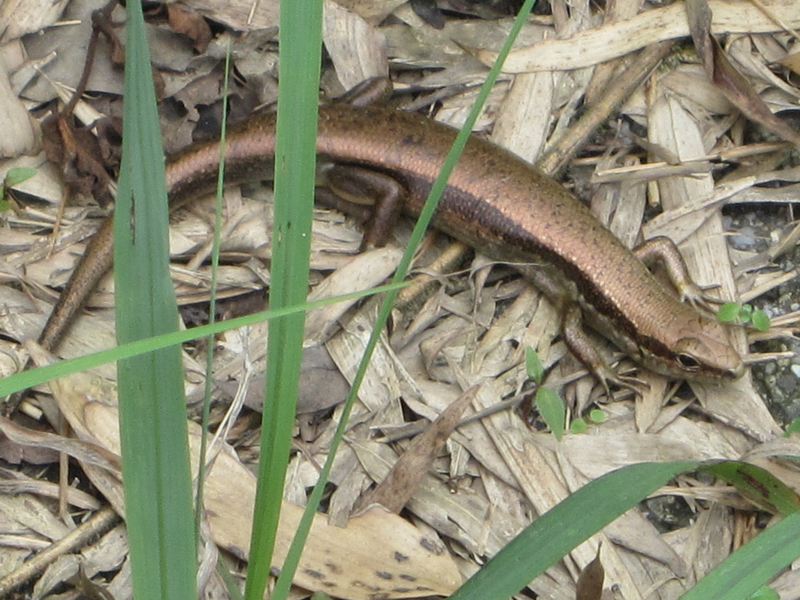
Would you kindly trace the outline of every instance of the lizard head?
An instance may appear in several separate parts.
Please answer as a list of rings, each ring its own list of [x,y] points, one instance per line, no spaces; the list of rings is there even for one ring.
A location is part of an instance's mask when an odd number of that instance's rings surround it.
[[[690,380],[721,381],[737,379],[743,375],[745,368],[741,357],[731,343],[726,327],[715,319],[695,314],[676,330],[676,336],[671,345],[671,352],[674,358],[672,367],[680,376]]]

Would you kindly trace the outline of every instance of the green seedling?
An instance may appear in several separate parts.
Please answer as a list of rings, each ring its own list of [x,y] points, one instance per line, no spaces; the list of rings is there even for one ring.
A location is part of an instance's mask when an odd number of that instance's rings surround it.
[[[765,331],[769,329],[770,325],[770,321],[768,316],[763,310],[755,309],[749,304],[740,305],[734,302],[729,302],[722,305],[719,309],[717,314],[720,321],[727,323],[733,322],[738,318],[742,324],[752,323],[753,326],[760,331]]]

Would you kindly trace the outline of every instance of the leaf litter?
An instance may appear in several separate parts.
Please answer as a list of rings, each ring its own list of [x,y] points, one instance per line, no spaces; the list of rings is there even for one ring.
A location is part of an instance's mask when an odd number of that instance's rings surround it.
[[[422,293],[398,308],[368,372],[346,441],[332,473],[331,520],[348,528],[338,530],[318,514],[320,535],[311,534],[307,567],[295,583],[309,590],[341,568],[335,596],[368,598],[355,582],[378,585],[387,598],[415,596],[374,578],[390,571],[381,545],[407,557],[439,557],[443,565],[426,580],[426,593],[448,594],[464,578],[505,545],[523,527],[586,482],[620,466],[649,460],[740,459],[762,466],[798,492],[797,472],[782,457],[797,455],[796,441],[785,438],[748,377],[721,390],[696,384],[679,388],[659,376],[643,372],[651,388],[638,399],[622,392],[608,404],[558,338],[558,317],[550,303],[503,265],[491,265],[431,233],[416,263]],[[589,3],[554,4],[552,14],[532,16],[479,122],[480,131],[543,167],[568,164],[567,181],[629,245],[663,232],[678,240],[699,284],[719,284],[721,298],[745,296],[758,277],[760,294],[787,283],[767,267],[780,252],[791,252],[791,194],[773,182],[796,182],[788,149],[763,129],[796,143],[796,133],[774,109],[797,111],[796,10],[788,0],[733,5],[713,0],[694,4],[707,19],[689,20],[681,5],[651,6],[620,2],[605,16]],[[457,127],[508,24],[507,16],[448,12],[442,29],[435,29],[404,3],[352,0],[327,6],[326,47],[332,62],[323,69],[323,88],[332,97],[366,77],[391,75],[401,103],[437,106],[437,116]],[[678,497],[692,516],[672,531],[661,532],[639,511],[631,511],[530,584],[530,590],[547,598],[574,598],[578,575],[600,555],[606,585],[617,584],[625,597],[676,598],[758,528],[742,524],[756,509],[726,488],[687,476],[662,492]],[[249,22],[242,2],[191,4],[224,31],[205,41],[202,19],[180,15],[180,33],[164,24],[154,26],[154,52],[164,77],[165,98],[178,98],[190,111],[165,125],[167,144],[184,144],[198,105],[212,102],[220,49],[231,36],[237,66],[247,80],[242,112],[273,97],[275,2],[262,2]],[[43,167],[35,179],[19,186],[21,211],[6,214],[16,243],[0,256],[1,330],[16,341],[36,336],[54,296],[51,287],[62,285],[98,211],[89,199],[68,206],[50,258],[36,229],[51,230],[58,202],[58,172]],[[50,389],[78,438],[66,444],[18,432],[33,421],[0,426],[12,444],[65,451],[75,458],[103,500],[124,514],[117,472],[104,462],[116,452],[112,370],[108,369]],[[413,445],[405,438],[407,427],[432,422],[469,389],[473,412],[513,403],[529,390],[523,352],[533,346],[574,418],[599,402],[608,419],[558,443],[548,433],[531,429],[510,409],[456,427],[449,439],[403,461]],[[4,43],[18,51],[4,105],[31,108],[57,95],[53,85],[29,66],[47,64],[47,79],[75,85],[82,63],[57,52],[93,3],[74,0],[63,15],[41,11],[28,29],[4,31]],[[230,554],[245,559],[252,480],[246,465],[257,456],[248,405],[218,452],[214,472],[227,473],[210,498],[221,506],[209,519],[211,539]],[[221,294],[235,298],[269,284],[269,212],[260,201],[269,193],[250,186],[225,198],[229,227]],[[322,208],[315,222],[312,280],[316,288],[353,289],[348,268],[375,276],[365,286],[381,281],[397,259],[393,248],[355,258],[360,238],[358,224]],[[66,533],[55,529],[53,495],[38,491],[0,493],[4,533],[31,542],[7,547],[9,575],[30,554]],[[351,378],[375,313],[373,303],[329,308],[309,318],[308,344],[326,348],[344,378]],[[308,399],[289,472],[286,495],[299,504],[323,460],[337,415],[318,385]],[[758,249],[728,251],[726,218],[716,209],[741,203],[772,203],[780,208],[785,230]],[[245,370],[263,371],[264,326],[244,338],[229,332],[218,339],[214,377],[220,384],[219,420]],[[571,137],[587,96],[603,107],[603,88],[630,67],[629,54],[661,43],[666,50],[648,66],[627,99],[615,100],[602,117],[608,128]],[[83,563],[62,559],[36,574],[38,597],[46,597],[58,581],[97,577],[98,549],[117,547],[124,532],[119,525],[82,552]],[[113,322],[106,309],[83,315],[59,354],[67,358],[111,345]],[[208,204],[200,204],[176,216],[172,251],[183,256],[202,253],[209,236]],[[207,298],[207,268],[200,261],[177,267],[179,301],[193,305]],[[119,74],[102,57],[89,89],[109,95],[95,106],[110,117],[118,113]],[[402,481],[403,499],[390,489],[394,513],[363,505],[389,473]],[[200,387],[204,347],[186,353],[189,396]],[[108,587],[117,599],[131,594],[123,549]],[[463,272],[455,276],[432,270],[440,253],[452,252]],[[109,284],[95,294],[92,307],[112,305]],[[44,400],[31,414],[53,417],[55,404]],[[776,590],[798,585],[788,572],[773,583]],[[21,282],[39,291],[35,300],[6,282]],[[343,561],[327,571],[319,566],[331,551]],[[610,171],[620,175],[597,186],[588,181]],[[3,355],[18,356],[18,348],[3,338]],[[796,316],[772,335],[797,330]],[[87,510],[87,502],[67,495],[75,510]],[[699,59],[686,40],[691,33],[702,50]],[[401,244],[409,229],[401,223],[394,235]],[[662,216],[641,225],[656,205]],[[746,348],[745,331],[737,330],[737,345]],[[346,555],[357,547],[366,551],[350,561]],[[24,459],[7,472],[23,473]],[[423,577],[404,568],[396,576]],[[661,164],[657,177],[646,170]]]

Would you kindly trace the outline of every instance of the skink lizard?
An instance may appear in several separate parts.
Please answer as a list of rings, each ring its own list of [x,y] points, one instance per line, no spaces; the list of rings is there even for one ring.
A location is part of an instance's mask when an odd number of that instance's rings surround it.
[[[609,382],[631,387],[632,380],[617,375],[605,363],[581,331],[581,316],[634,360],[652,370],[678,378],[711,381],[732,380],[742,375],[744,366],[723,325],[684,302],[655,279],[644,262],[662,259],[679,294],[694,302],[703,295],[691,281],[676,246],[664,237],[650,240],[631,253],[563,186],[508,152],[473,135],[450,178],[433,220],[434,226],[495,259],[542,266],[520,268],[538,282],[564,309],[565,340],[572,351],[607,386]],[[420,115],[371,106],[355,108],[343,104],[320,107],[317,147],[319,163],[334,165],[328,175],[334,186],[343,179],[360,180],[374,188],[384,183],[394,196],[402,196],[404,212],[417,215],[454,139],[455,130]],[[112,262],[112,228],[110,217],[94,236],[38,340],[49,350],[57,345],[78,310]],[[271,172],[276,115],[267,112],[230,131],[227,137],[226,179],[235,182],[264,178]],[[171,202],[181,204],[214,188],[218,164],[218,143],[197,143],[167,161],[166,176]],[[391,201],[378,199],[377,214],[393,214]],[[366,232],[379,239],[380,218]]]

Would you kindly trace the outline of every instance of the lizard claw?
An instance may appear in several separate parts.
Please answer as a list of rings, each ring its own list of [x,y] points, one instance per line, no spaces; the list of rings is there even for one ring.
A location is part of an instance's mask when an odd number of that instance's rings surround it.
[[[709,290],[720,287],[718,284],[701,287],[693,282],[687,282],[679,288],[680,298],[682,302],[687,303],[697,310],[702,309],[712,314],[716,313],[715,305],[718,306],[724,303],[721,300],[705,293]]]
[[[627,389],[633,392],[637,396],[641,397],[646,390],[650,389],[649,383],[635,376],[622,374],[609,367],[605,366],[594,370],[594,374],[597,378],[603,387],[609,400],[613,400],[613,396],[611,390],[612,386],[622,389]]]

